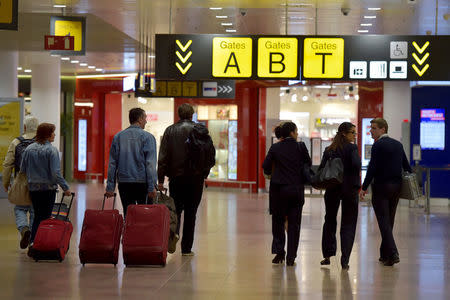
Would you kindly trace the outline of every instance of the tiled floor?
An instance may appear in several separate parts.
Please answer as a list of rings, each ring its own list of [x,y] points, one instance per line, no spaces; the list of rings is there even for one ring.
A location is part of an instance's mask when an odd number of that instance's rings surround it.
[[[351,258],[349,271],[342,271],[339,265],[339,256],[333,259],[330,267],[321,267],[321,230],[324,214],[324,204],[321,198],[306,199],[303,214],[300,244],[296,266],[272,265],[270,249],[271,239],[271,219],[267,212],[268,204],[267,194],[253,194],[232,192],[206,191],[199,211],[194,248],[196,257],[182,257],[179,251],[169,256],[166,268],[133,267],[125,268],[122,262],[115,268],[111,265],[80,265],[78,259],[78,243],[85,208],[98,208],[101,204],[103,189],[101,185],[89,185],[79,184],[72,187],[77,194],[71,217],[75,228],[68,256],[63,263],[45,262],[36,263],[27,257],[25,251],[18,249],[18,234],[14,226],[12,206],[4,198],[0,203],[0,299],[112,299],[116,298],[131,299],[350,299],[450,299],[450,210],[448,206],[432,207],[432,217],[424,217],[423,209],[400,206],[397,212],[395,234],[400,254],[401,262],[393,267],[385,267],[378,263],[380,237],[372,207],[360,205],[357,235]]]

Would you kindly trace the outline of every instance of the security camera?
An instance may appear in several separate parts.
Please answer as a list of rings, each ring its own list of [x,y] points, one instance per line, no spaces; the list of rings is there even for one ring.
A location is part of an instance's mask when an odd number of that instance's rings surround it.
[[[247,9],[241,8],[240,7],[239,11],[241,15],[242,16],[246,16],[247,12]]]
[[[351,8],[347,7],[341,7],[341,11],[344,16],[347,16],[351,10]]]

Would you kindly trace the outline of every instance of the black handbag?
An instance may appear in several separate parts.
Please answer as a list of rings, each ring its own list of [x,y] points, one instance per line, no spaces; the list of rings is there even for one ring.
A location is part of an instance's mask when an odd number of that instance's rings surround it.
[[[301,172],[303,184],[311,184],[312,182],[312,180],[315,175],[314,171],[312,170],[310,165],[306,164],[304,160],[302,161]],[[300,147],[300,143],[301,142],[297,143],[297,147],[303,159],[304,155],[304,154],[301,148]]]
[[[341,158],[331,156],[326,162],[324,167],[318,170],[315,175],[312,179],[312,186],[316,189],[324,189],[331,188],[343,182],[344,172],[344,168],[343,163]]]

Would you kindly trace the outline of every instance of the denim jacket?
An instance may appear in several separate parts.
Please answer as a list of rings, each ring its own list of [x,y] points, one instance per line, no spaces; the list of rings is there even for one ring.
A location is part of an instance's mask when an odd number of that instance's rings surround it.
[[[149,192],[153,191],[156,183],[156,141],[153,135],[136,125],[131,126],[115,135],[110,150],[107,185],[106,190],[111,192],[115,190],[116,178],[118,182],[143,183],[147,183],[147,187]]]
[[[47,141],[46,144],[34,143],[28,146],[23,153],[21,165],[21,172],[25,173],[28,179],[29,190],[32,191],[56,190],[58,184],[65,191],[69,189],[69,186],[61,174],[60,165],[60,160],[58,150]]]

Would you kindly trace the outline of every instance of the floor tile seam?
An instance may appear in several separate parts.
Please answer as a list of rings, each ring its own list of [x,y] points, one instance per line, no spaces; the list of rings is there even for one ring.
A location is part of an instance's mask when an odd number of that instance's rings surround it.
[[[159,292],[171,279],[175,277],[175,276],[186,264],[192,260],[192,257],[191,259],[187,259],[184,263],[181,264],[179,268],[177,268],[169,278],[156,290],[154,295],[156,296]]]
[[[232,264],[223,281],[223,283],[225,283],[231,275],[237,268],[237,263],[233,263],[235,264]],[[217,299],[225,288],[225,285],[221,284],[223,285],[218,285],[218,287],[215,292],[214,297],[214,299]]]

